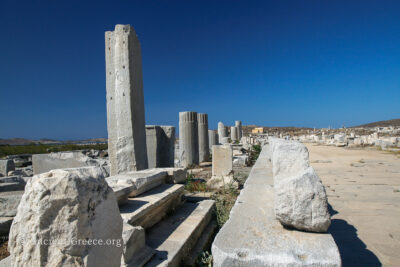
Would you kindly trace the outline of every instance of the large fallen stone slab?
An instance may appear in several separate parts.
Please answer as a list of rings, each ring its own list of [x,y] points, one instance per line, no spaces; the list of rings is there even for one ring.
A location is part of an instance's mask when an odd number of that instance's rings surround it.
[[[8,247],[11,257],[12,266],[120,266],[122,251],[122,220],[119,212],[115,195],[104,179],[104,175],[101,169],[97,167],[85,167],[70,169],[60,169],[34,176],[27,184],[16,215],[11,226]]]
[[[312,167],[306,168],[306,170],[295,175],[275,182],[274,188],[275,192],[275,211],[276,217],[283,225],[306,231],[321,232],[327,232],[331,222],[327,202],[327,198],[324,186]]]
[[[274,209],[274,183],[271,164],[269,160],[269,146],[264,146],[260,155],[231,211],[229,219],[218,233],[212,245],[212,251],[214,266],[330,266],[341,266],[341,261],[338,249],[330,233],[315,233],[289,230],[283,227],[280,222],[276,219]]]
[[[127,202],[120,206],[120,212],[124,222],[134,226],[141,226],[146,229],[149,228],[158,222],[177,207],[182,204],[182,198],[184,191],[184,186],[176,184],[171,185],[169,184],[163,184],[140,196],[133,198],[129,198]]]
[[[147,245],[156,250],[156,255],[145,265],[146,267],[161,266],[180,266],[185,257],[189,255],[191,251],[194,247],[212,218],[214,207],[214,200],[205,200],[198,203],[186,203],[171,216],[159,223],[149,230],[146,239]]]
[[[71,152],[61,152],[45,154],[38,154],[32,155],[33,172],[36,174],[44,173],[54,169],[73,168],[83,167],[90,166],[96,166],[101,167],[105,177],[109,176],[108,175],[107,168],[105,168],[108,164],[107,160],[101,159],[95,159],[91,158],[84,154],[80,151],[75,151]]]
[[[156,187],[165,182],[168,174],[166,170],[160,169],[147,169],[147,170],[128,172],[129,173],[120,174],[106,178],[108,185],[113,189],[117,196],[118,202],[121,203],[125,201],[129,197],[135,197]]]

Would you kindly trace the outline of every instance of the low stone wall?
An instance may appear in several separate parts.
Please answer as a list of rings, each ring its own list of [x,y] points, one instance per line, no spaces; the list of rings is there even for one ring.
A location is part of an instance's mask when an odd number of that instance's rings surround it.
[[[285,229],[276,218],[274,210],[274,184],[268,146],[264,146],[261,153],[248,178],[230,214],[230,218],[217,235],[212,245],[212,250],[214,266],[341,266],[341,261],[338,249],[330,233],[312,233]]]

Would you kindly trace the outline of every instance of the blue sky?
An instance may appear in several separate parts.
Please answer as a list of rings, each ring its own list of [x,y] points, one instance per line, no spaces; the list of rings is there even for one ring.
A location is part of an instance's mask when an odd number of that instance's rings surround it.
[[[244,125],[329,127],[350,126],[380,120],[400,118],[400,1],[181,1],[27,1],[1,0],[0,5],[0,51],[0,138],[22,137],[27,138],[78,139],[107,136],[105,91],[104,31],[113,30],[115,24],[130,24],[135,28],[142,46],[146,124],[178,125],[178,111],[192,110],[209,114],[209,129],[215,129],[219,120],[229,125],[240,119]]]

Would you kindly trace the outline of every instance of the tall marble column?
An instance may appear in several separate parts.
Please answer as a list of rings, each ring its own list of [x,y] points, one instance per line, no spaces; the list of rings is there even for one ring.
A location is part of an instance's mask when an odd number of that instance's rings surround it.
[[[238,132],[237,134],[238,140],[241,140],[242,134],[243,136],[242,129],[242,122],[240,121],[235,121],[235,127],[237,127],[237,132]]]
[[[218,145],[218,136],[217,131],[213,130],[208,130],[209,142],[209,149],[212,150],[212,146],[214,145]]]
[[[142,71],[141,47],[135,31],[130,25],[116,25],[114,31],[108,31],[105,33],[106,79],[107,115],[108,141],[108,146],[111,169],[111,175],[132,171],[144,169],[148,168],[146,142],[144,101]]]
[[[238,141],[238,135],[237,137],[238,131],[236,126],[232,126],[231,129],[231,141],[234,142]]]
[[[208,130],[208,115],[206,114],[199,113],[197,114],[198,128],[198,134],[199,142],[198,140],[199,148],[199,162],[208,162],[210,159],[209,145]]]

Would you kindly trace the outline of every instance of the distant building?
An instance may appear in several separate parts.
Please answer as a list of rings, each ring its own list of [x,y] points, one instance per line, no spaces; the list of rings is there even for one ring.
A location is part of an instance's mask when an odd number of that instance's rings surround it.
[[[262,127],[255,127],[257,128],[252,129],[252,134],[257,134],[264,133],[264,128]]]

